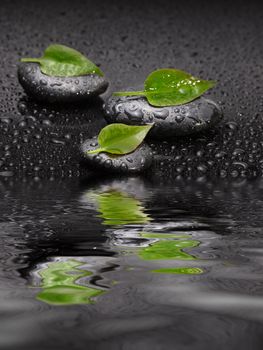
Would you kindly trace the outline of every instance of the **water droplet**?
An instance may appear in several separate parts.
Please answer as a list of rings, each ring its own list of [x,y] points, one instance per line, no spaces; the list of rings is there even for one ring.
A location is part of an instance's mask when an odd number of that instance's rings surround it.
[[[107,168],[111,168],[112,166],[112,160],[111,159],[107,159],[104,163],[105,167]]]
[[[128,168],[127,164],[123,162],[122,162],[120,167],[122,171],[126,171]]]
[[[175,120],[177,123],[181,123],[185,118],[185,117],[181,115],[177,115],[175,116]]]
[[[143,113],[141,109],[139,109],[139,108],[135,110],[131,109],[128,107],[124,109],[126,110],[125,111],[127,115],[131,120],[141,118],[143,117]]]
[[[40,83],[42,86],[46,86],[48,84],[46,80],[42,79],[41,78]]]
[[[159,111],[157,110],[154,111],[153,114],[157,119],[162,119],[162,120],[166,119],[169,115],[169,110],[167,109],[160,109]]]

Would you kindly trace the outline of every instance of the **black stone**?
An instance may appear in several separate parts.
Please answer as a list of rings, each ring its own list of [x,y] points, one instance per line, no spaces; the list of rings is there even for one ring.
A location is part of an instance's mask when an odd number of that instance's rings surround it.
[[[149,123],[154,123],[154,126],[149,133],[150,137],[162,139],[167,139],[176,136],[180,136],[194,134],[211,128],[219,122],[222,118],[222,113],[218,105],[214,102],[208,99],[201,97],[187,104],[177,106],[161,107],[155,107],[149,104],[146,98],[142,97],[131,96],[111,96],[107,101],[104,106],[106,120],[110,123],[122,123],[132,125],[141,125]]]
[[[112,172],[128,173],[132,174],[142,172],[149,168],[152,163],[153,155],[150,148],[146,143],[142,143],[136,150],[131,153],[123,155],[113,155],[108,153],[88,154],[85,152],[98,148],[97,136],[91,139],[87,139],[81,146],[81,152],[83,156],[83,160],[90,166],[92,171],[95,168],[99,170],[100,169]]]
[[[18,67],[18,79],[27,94],[35,99],[52,103],[57,102],[76,102],[86,100],[99,95],[106,91],[109,83],[102,77],[94,74],[74,77],[54,77],[46,75],[41,72],[39,64],[35,63],[21,63]]]

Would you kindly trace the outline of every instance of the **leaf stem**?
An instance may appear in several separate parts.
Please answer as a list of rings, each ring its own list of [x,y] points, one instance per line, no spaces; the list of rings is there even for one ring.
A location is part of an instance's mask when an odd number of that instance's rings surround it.
[[[40,63],[40,59],[38,58],[23,58],[19,61],[24,62],[31,62],[34,63],[32,62]]]
[[[94,154],[102,152],[106,151],[105,150],[104,148],[98,148],[93,150],[87,151],[85,152],[88,154]]]
[[[120,91],[122,92],[114,92],[113,95],[116,96],[145,96],[145,91],[122,91],[124,92]]]

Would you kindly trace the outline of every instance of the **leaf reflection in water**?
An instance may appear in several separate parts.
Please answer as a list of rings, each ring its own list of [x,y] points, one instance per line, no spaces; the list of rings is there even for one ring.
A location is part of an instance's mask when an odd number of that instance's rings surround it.
[[[104,293],[104,291],[99,289],[89,287],[78,284],[78,279],[91,276],[92,272],[78,268],[84,263],[71,259],[69,260],[49,262],[46,267],[38,272],[42,280],[41,285],[42,291],[37,295],[37,299],[43,302],[54,305],[62,305],[85,304],[91,304],[95,301],[92,299]]]
[[[120,191],[114,190],[111,190],[100,193],[90,192],[87,195],[88,197],[96,201],[97,209],[100,214],[97,216],[103,218],[103,225],[117,225],[140,224],[144,224],[150,221],[150,217],[144,212],[144,208],[139,200],[133,197],[126,193]]]
[[[193,240],[169,240],[163,239],[165,240],[160,240],[152,244],[148,247],[143,248],[139,252],[139,257],[145,260],[169,260],[173,259],[178,260],[193,260],[197,259],[194,256],[183,251],[183,249],[197,247],[200,242]]]
[[[129,235],[129,225],[145,225],[153,219],[147,215],[141,201],[123,190],[119,190],[108,188],[106,191],[98,192],[89,191],[86,195],[86,199],[91,199],[96,203],[99,214],[98,217],[104,218],[103,224],[110,226],[125,226],[125,231],[121,230],[114,231],[114,236],[110,229],[107,236],[111,237],[118,236],[119,240],[114,242],[115,246],[122,247],[123,242],[120,238],[124,233]],[[147,226],[145,231],[136,234],[138,242],[143,238],[145,241],[144,247],[138,246],[137,254],[139,258],[149,261],[154,260],[196,260],[197,258],[189,253],[184,251],[184,249],[197,247],[201,242],[189,239],[189,235],[172,233],[158,232],[147,232]],[[199,274],[203,272],[202,269],[194,267],[180,267],[170,268],[155,269],[152,272],[180,274]],[[126,252],[126,254],[133,254],[133,252]],[[133,243],[137,239],[134,236]],[[153,222],[151,228],[155,227]],[[129,243],[124,247],[128,248]]]

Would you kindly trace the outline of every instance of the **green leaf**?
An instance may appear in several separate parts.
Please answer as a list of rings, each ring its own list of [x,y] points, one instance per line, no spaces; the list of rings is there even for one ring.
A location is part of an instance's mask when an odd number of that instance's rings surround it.
[[[144,214],[144,209],[141,203],[138,199],[132,197],[126,193],[113,190],[97,194],[95,193],[89,193],[89,197],[93,197],[97,202],[98,206],[98,210],[101,214],[97,216],[104,219],[103,224],[106,225],[117,225],[140,224],[144,224],[150,221],[149,217],[145,212]]]
[[[145,96],[150,104],[157,107],[170,106],[174,106],[188,103],[204,94],[209,89],[213,87],[216,83],[215,81],[202,80],[191,75],[183,71],[175,69],[159,69],[150,74],[145,81],[144,86],[144,91],[137,91],[115,92],[114,96]]]
[[[133,152],[143,141],[153,124],[146,125],[142,126],[131,126],[124,124],[117,123],[108,125],[101,130],[98,137],[99,148],[94,150],[87,151],[88,154],[93,154],[101,152],[105,152],[118,155],[127,154]]]
[[[97,66],[78,51],[63,45],[55,44],[49,46],[44,52],[43,56],[39,58],[22,58],[20,62],[34,62],[39,63],[41,68],[41,72],[47,75],[52,76],[67,77],[76,76],[80,76],[92,74],[96,74],[100,76],[104,76],[102,72]]]

